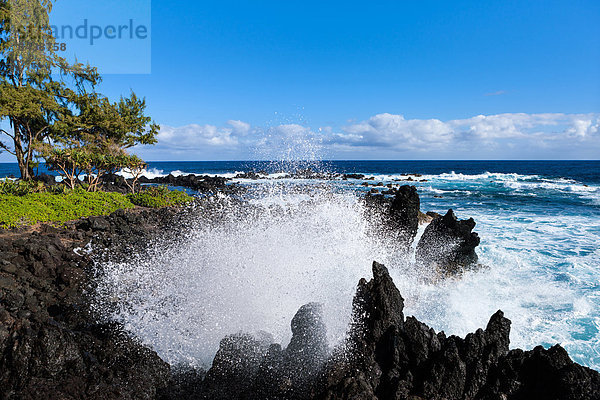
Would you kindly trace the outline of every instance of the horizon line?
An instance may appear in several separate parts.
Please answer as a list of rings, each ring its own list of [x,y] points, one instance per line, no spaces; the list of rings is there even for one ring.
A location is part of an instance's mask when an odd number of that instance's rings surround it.
[[[175,163],[180,162],[287,162],[291,163],[300,162],[362,162],[369,161],[392,162],[414,162],[449,161],[459,161],[482,162],[492,161],[496,162],[500,161],[504,162],[515,161],[554,161],[558,162],[591,161],[600,161],[600,159],[407,159],[334,159],[312,160],[281,160],[273,159],[269,160],[265,159],[261,160],[241,160],[236,160],[143,160],[146,162],[150,162],[154,163],[158,162],[167,163],[171,162]],[[16,162],[0,161],[0,164],[19,164]]]

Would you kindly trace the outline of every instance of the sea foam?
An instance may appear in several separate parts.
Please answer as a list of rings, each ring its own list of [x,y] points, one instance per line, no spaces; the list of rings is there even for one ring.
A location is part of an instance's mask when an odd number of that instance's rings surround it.
[[[183,238],[158,241],[149,252],[135,255],[128,259],[102,265],[96,307],[105,317],[122,322],[126,328],[169,362],[209,366],[221,338],[230,333],[266,331],[274,335],[276,341],[286,345],[290,337],[289,321],[301,305],[315,301],[323,303],[330,344],[339,343],[344,336],[349,319],[352,299],[358,279],[370,276],[370,264],[374,260],[385,263],[406,301],[405,315],[414,315],[438,331],[461,335],[485,326],[490,315],[501,308],[512,321],[511,346],[529,348],[539,345],[563,344],[577,362],[600,370],[600,269],[597,242],[600,237],[600,222],[596,217],[583,221],[580,215],[560,215],[544,212],[539,204],[521,209],[523,203],[492,209],[493,205],[518,189],[489,181],[490,174],[459,180],[454,173],[440,177],[430,176],[431,181],[420,187],[424,211],[431,207],[438,211],[453,207],[460,218],[474,217],[482,240],[478,251],[482,268],[451,279],[434,282],[422,279],[425,272],[414,268],[414,255],[403,256],[385,235],[372,235],[355,187],[342,186],[340,182],[281,182],[276,180],[255,182],[248,194],[250,206],[244,207],[223,195],[212,206],[222,214],[217,222],[209,222],[201,213],[189,225]],[[533,181],[540,178],[513,174],[495,175],[503,182]],[[541,205],[549,204],[549,196],[557,190],[551,186],[550,192],[539,192]],[[442,194],[442,199],[427,197],[428,193]],[[467,200],[476,195],[483,196],[481,201]],[[561,190],[561,196],[579,195]],[[551,184],[580,185],[558,181]],[[449,175],[454,183],[443,184]],[[465,189],[474,194],[465,199]]]

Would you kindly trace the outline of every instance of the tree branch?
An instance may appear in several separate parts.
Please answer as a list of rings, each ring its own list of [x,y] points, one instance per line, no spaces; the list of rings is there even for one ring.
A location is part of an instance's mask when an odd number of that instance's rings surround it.
[[[14,156],[16,156],[16,153],[10,150],[7,145],[2,142],[0,142],[0,148],[4,149],[7,152],[13,155]]]
[[[9,133],[9,132],[5,130],[0,128],[0,132],[4,133],[5,134],[14,140],[14,136]]]

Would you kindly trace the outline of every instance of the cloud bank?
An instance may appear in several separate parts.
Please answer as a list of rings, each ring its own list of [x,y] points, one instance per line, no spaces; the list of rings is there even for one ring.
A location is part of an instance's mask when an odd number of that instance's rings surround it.
[[[338,127],[327,126],[315,127],[298,124],[286,124],[270,127],[252,126],[248,123],[237,120],[229,120],[222,126],[192,124],[178,127],[162,126],[156,146],[135,148],[137,153],[149,160],[237,160],[260,159],[309,159],[314,158],[337,159],[559,159],[597,159],[600,152],[600,113],[580,114],[546,113],[539,114],[513,113],[490,115],[479,115],[468,118],[443,121],[438,119],[408,119],[399,114],[381,113],[362,121]]]

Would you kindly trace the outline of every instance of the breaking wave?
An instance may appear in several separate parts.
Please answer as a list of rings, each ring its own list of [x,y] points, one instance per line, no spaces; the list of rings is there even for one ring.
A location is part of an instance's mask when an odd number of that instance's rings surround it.
[[[351,303],[358,279],[370,276],[370,264],[374,260],[385,263],[406,301],[405,313],[449,334],[463,335],[485,325],[490,315],[501,308],[512,321],[511,346],[524,348],[561,343],[577,362],[600,370],[600,269],[597,243],[600,238],[600,219],[595,217],[583,222],[578,214],[561,215],[561,219],[540,211],[538,202],[527,208],[521,203],[500,203],[507,199],[498,187],[515,191],[507,182],[527,183],[541,178],[516,174],[482,174],[475,177],[452,173],[418,177],[429,181],[418,186],[422,199],[422,209],[440,211],[453,207],[460,218],[474,217],[483,242],[478,250],[483,268],[457,278],[433,283],[422,279],[424,271],[416,270],[410,256],[398,253],[394,243],[384,235],[371,235],[356,185],[350,190],[340,182],[254,182],[246,204],[223,196],[205,198],[211,219],[201,206],[184,230],[185,234],[174,239],[167,237],[151,246],[149,252],[100,266],[97,308],[108,318],[122,322],[129,331],[156,350],[161,357],[172,364],[209,365],[223,336],[241,331],[268,331],[284,346],[290,339],[289,321],[301,305],[315,301],[323,303],[330,344],[335,344],[343,338],[350,315]],[[557,180],[562,188],[582,184]],[[548,193],[540,192],[546,203]]]

